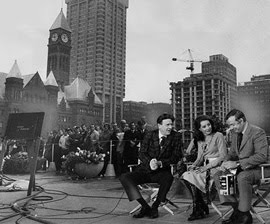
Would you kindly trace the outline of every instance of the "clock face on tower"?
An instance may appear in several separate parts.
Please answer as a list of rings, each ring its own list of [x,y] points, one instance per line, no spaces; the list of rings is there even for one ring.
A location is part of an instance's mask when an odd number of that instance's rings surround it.
[[[51,39],[53,40],[51,41],[56,41],[58,38],[58,34],[57,33],[53,33]]]
[[[68,42],[68,38],[67,34],[63,34],[62,33],[61,38],[64,43],[67,43]]]

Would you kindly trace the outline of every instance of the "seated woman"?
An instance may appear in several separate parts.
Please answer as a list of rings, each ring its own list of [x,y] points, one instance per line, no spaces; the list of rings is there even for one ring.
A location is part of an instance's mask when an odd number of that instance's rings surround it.
[[[194,133],[194,137],[197,141],[198,145],[198,152],[196,160],[193,163],[188,169],[182,176],[187,187],[191,193],[193,202],[193,211],[187,221],[191,221],[204,218],[205,214],[209,214],[209,210],[208,206],[204,201],[202,193],[206,193],[206,174],[210,174],[210,178],[218,171],[219,167],[227,154],[226,142],[224,137],[222,133],[216,132],[213,120],[209,117],[205,115],[200,115],[202,116],[197,117],[194,123],[195,132]]]

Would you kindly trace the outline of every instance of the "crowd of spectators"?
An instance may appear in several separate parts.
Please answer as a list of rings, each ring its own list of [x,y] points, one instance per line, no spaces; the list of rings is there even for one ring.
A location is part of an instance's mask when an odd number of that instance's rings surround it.
[[[54,130],[50,132],[45,142],[45,146],[43,152],[43,156],[47,159],[46,166],[44,163],[44,170],[51,162],[55,162],[56,173],[64,172],[62,168],[63,159],[67,154],[81,150],[87,150],[87,151],[105,154],[104,163],[104,167],[98,176],[103,177],[106,173],[107,164],[110,163],[114,165],[115,173],[118,176],[125,172],[128,172],[128,165],[138,163],[138,152],[143,138],[145,134],[150,128],[143,118],[137,122],[130,122],[129,124],[123,119],[119,124],[115,123],[110,124],[106,123],[104,125],[100,126],[92,124],[88,127],[84,124],[63,130]]]

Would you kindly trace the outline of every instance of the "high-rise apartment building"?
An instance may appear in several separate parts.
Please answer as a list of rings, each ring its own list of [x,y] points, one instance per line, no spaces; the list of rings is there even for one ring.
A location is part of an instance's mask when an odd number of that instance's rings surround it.
[[[123,114],[123,99],[125,95],[126,40],[126,19],[129,0],[66,0],[67,8],[67,18],[69,26],[72,32],[71,35],[72,42],[70,75],[71,81],[77,77],[84,78],[94,90],[98,97],[102,100],[104,107],[104,121],[109,122],[120,121]]]
[[[238,106],[245,114],[250,122],[261,127],[266,131],[267,135],[270,135],[270,122],[269,124],[270,116],[270,74],[265,75],[252,76],[251,80],[243,83],[237,86],[238,100]]]
[[[236,68],[228,62],[228,58],[221,54],[210,56],[210,61],[202,63],[202,72],[197,74],[193,74],[181,81],[174,83],[170,83],[171,86],[172,104],[173,113],[176,118],[176,128],[178,129],[193,130],[193,120],[199,115],[205,114],[210,116],[214,115],[223,121],[228,111],[235,105],[236,99]],[[189,139],[190,133],[186,132],[187,136],[185,139]]]

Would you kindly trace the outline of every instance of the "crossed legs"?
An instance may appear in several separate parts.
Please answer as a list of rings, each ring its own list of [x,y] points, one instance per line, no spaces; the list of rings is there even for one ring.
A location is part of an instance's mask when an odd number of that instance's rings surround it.
[[[146,214],[142,216],[149,216],[153,218],[159,217],[158,216],[158,212],[157,207],[158,209],[159,204],[166,201],[166,196],[168,192],[169,191],[173,181],[173,177],[170,171],[171,170],[158,170],[160,171],[146,172],[141,172],[137,171],[130,173],[126,173],[121,175],[120,180],[125,190],[130,201],[137,200],[142,206],[142,207],[141,211],[146,209]],[[143,198],[139,190],[138,185],[143,184],[145,183],[157,183],[159,184],[159,188],[156,200],[153,204],[152,208],[150,212],[150,207]]]

